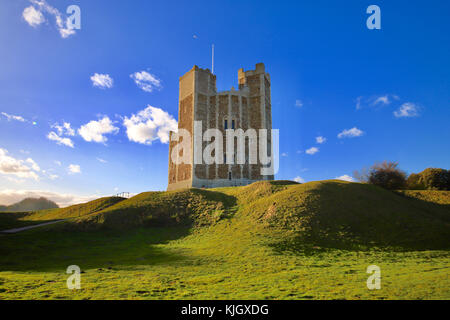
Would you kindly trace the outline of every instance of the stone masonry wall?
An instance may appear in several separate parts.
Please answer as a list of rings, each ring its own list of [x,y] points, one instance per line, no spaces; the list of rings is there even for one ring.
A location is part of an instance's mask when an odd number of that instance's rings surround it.
[[[216,86],[216,77],[207,69],[201,69],[196,66],[180,78],[180,95],[178,127],[187,129],[193,138],[193,127],[194,121],[202,121],[202,135],[208,128],[217,128],[222,132],[224,152],[226,152],[226,132],[224,126],[226,119],[228,124],[228,129],[231,129],[234,121],[234,129],[242,129],[246,132],[250,127],[258,132],[259,128],[272,128],[271,113],[270,77],[266,72],[263,64],[257,64],[255,70],[245,71],[239,69],[238,74],[239,91],[233,90],[217,93]],[[258,180],[274,178],[262,176],[260,172],[261,164],[249,164],[249,151],[248,138],[245,142],[246,163],[242,165],[236,164],[197,164],[193,167],[189,164],[181,164],[177,166],[169,161],[169,190],[185,187],[209,187],[233,185],[244,185]],[[234,161],[237,161],[237,138],[234,142]],[[177,142],[169,142],[169,155],[173,148]],[[202,141],[202,151],[211,142]],[[271,138],[269,133],[268,140],[270,148]],[[227,159],[233,155],[226,154]],[[231,172],[231,180],[228,178]],[[193,149],[195,147],[192,140]]]

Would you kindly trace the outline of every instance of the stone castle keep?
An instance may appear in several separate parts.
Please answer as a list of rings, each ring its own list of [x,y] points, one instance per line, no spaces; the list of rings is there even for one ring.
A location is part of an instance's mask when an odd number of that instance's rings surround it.
[[[245,71],[242,69],[238,70],[239,91],[233,88],[229,91],[217,92],[216,85],[216,76],[207,69],[202,69],[195,66],[179,79],[179,100],[178,129],[186,129],[194,141],[194,121],[202,121],[202,133],[211,128],[215,128],[221,131],[223,135],[224,155],[224,162],[226,162],[226,129],[241,129],[245,131],[250,128],[257,129],[272,129],[270,82],[270,75],[265,72],[265,67],[263,63],[258,63],[254,70]],[[245,149],[246,159],[245,164],[194,164],[193,160],[190,164],[183,163],[177,164],[171,161],[171,154],[174,147],[178,142],[171,139],[169,147],[169,157],[168,190],[193,187],[204,188],[247,185],[259,180],[274,180],[274,175],[261,175],[262,164],[250,164],[248,140],[246,138]],[[271,137],[269,133],[267,139],[269,148],[268,156],[271,152]],[[193,140],[191,141],[192,159],[196,148]],[[203,149],[211,142],[203,141]],[[172,138],[173,131],[169,134]],[[237,147],[235,142],[235,154]]]

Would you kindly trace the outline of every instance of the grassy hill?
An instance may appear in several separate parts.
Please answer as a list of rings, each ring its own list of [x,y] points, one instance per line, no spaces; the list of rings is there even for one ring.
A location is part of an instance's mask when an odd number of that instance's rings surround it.
[[[230,205],[234,205],[234,198],[218,192],[198,189],[187,189],[182,191],[162,192],[145,192],[126,200],[120,202],[96,213],[83,216],[81,218],[72,220],[64,225],[66,228],[85,229],[92,229],[105,228],[120,229],[143,226],[188,226],[192,225],[199,226],[212,224],[216,222],[226,215]]]
[[[321,181],[292,186],[271,195],[267,195],[247,204],[242,197],[243,206],[242,214],[251,216],[254,220],[273,228],[278,228],[295,237],[297,242],[332,247],[359,245],[374,246],[372,245],[432,248],[441,248],[448,247],[450,238],[450,211],[448,207],[425,202],[403,198],[394,193],[372,185],[334,181]]]
[[[427,202],[439,204],[444,205],[450,205],[450,191],[428,190],[398,190],[397,193],[406,197],[421,200]]]
[[[192,226],[196,227],[212,225],[223,219],[229,218],[242,219],[255,228],[262,228],[278,233],[282,233],[289,241],[285,246],[291,249],[297,247],[294,243],[347,248],[354,246],[380,246],[422,248],[447,248],[450,242],[450,222],[449,205],[445,203],[446,192],[442,192],[441,203],[434,201],[426,201],[417,197],[412,199],[372,185],[331,180],[301,184],[280,181],[272,182],[259,182],[243,187],[236,187],[205,190],[194,189],[166,192],[146,192],[91,214],[83,215],[64,224],[64,229],[89,230],[102,228],[113,229],[122,229],[143,226],[147,227]]]
[[[104,197],[86,203],[78,204],[63,208],[59,208],[26,212],[20,212],[8,213],[0,212],[0,231],[2,230],[21,227],[56,220],[66,219],[85,216],[101,210],[118,203],[126,198],[119,197]]]
[[[40,211],[35,212],[27,216],[27,220],[50,220],[65,219],[85,216],[102,210],[109,207],[114,205],[126,199],[125,198],[119,197],[104,197],[94,200],[90,201],[86,203],[78,204],[67,207],[54,210]]]
[[[0,206],[0,212],[23,212],[41,210],[49,209],[58,208],[58,205],[54,202],[43,197],[38,198],[26,198],[14,204],[7,206]]]
[[[194,189],[166,192],[146,192],[81,217],[69,213],[73,218],[62,223],[2,237],[0,243],[0,299],[23,298],[84,299],[314,299],[449,299],[450,244],[449,225],[450,210],[446,192],[429,197],[423,194],[414,198],[368,185],[331,180],[301,184],[289,182],[259,182],[248,186],[204,190]],[[77,263],[82,269],[82,289],[75,291],[65,289],[65,267]],[[379,265],[382,271],[382,290],[369,291],[365,285],[367,265]]]

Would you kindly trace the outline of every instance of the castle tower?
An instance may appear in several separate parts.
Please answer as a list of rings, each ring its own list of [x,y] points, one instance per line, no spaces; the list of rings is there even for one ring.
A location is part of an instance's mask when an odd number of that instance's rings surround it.
[[[177,165],[171,161],[171,153],[178,141],[170,141],[169,150],[169,165],[168,190],[172,190],[191,187],[204,188],[245,185],[260,180],[271,180],[275,177],[261,175],[262,164],[250,164],[249,161],[251,149],[246,138],[245,148],[246,160],[244,164],[236,164],[237,142],[234,147],[234,154],[226,154],[226,129],[241,129],[246,132],[249,128],[256,129],[272,129],[270,86],[270,75],[265,72],[264,64],[257,63],[255,70],[245,71],[241,68],[238,72],[239,91],[234,89],[218,93],[216,87],[216,76],[211,73],[209,69],[202,69],[195,66],[180,78],[178,128],[186,129],[191,134],[191,164],[182,163]],[[203,141],[196,144],[194,140],[194,121],[202,121],[202,136],[207,129],[219,129],[223,135],[223,163],[206,164],[203,162],[199,164],[194,164],[194,153],[201,144],[203,151],[210,142]],[[267,138],[268,144],[268,156],[271,156],[271,140],[270,131]],[[233,164],[227,164],[227,156],[228,162],[232,160]]]

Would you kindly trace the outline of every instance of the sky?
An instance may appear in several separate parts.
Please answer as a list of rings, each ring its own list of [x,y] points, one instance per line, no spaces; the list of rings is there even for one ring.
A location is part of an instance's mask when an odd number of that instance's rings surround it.
[[[353,171],[383,160],[398,161],[400,168],[410,173],[433,167],[450,168],[450,48],[449,1],[322,1],[202,1],[0,0],[0,204],[9,204],[28,196],[46,196],[62,206],[120,192],[136,193],[167,189],[168,132],[177,126],[179,77],[196,65],[202,68],[211,68],[211,44],[215,45],[215,72],[219,91],[237,88],[237,69],[249,70],[262,61],[271,77],[272,127],[280,130],[280,168],[275,179],[289,179],[301,182],[336,178],[351,180]],[[368,29],[366,8],[374,4],[380,8],[381,29]],[[66,11],[71,4],[80,7],[80,29],[69,29],[67,19],[74,11]]]

